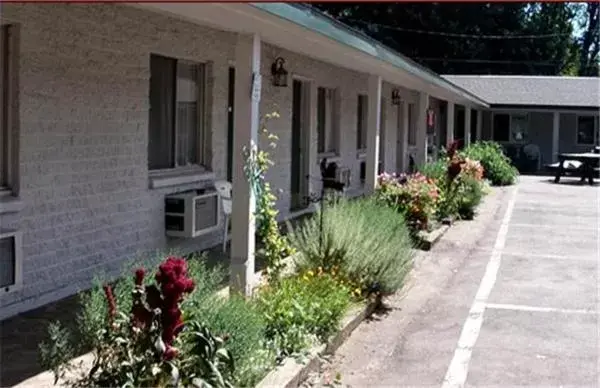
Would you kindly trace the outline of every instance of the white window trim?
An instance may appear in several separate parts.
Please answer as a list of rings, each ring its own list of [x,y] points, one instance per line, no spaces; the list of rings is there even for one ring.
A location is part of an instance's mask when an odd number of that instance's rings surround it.
[[[599,129],[600,123],[600,116],[592,113],[587,114],[576,114],[575,123],[575,144],[578,146],[595,146],[599,144],[600,140],[600,127]],[[593,143],[580,143],[578,138],[579,130],[579,117],[590,117],[595,118],[594,122],[594,126]]]
[[[530,130],[530,117],[529,112],[523,111],[525,112],[492,112],[491,125],[491,141],[501,144],[507,144],[505,145],[514,144],[524,144],[526,140],[520,141],[515,141],[511,140],[512,136],[512,127],[513,119],[512,121],[513,116],[525,116],[527,123],[527,129],[528,135]],[[495,121],[494,119],[496,115],[509,115],[509,141],[501,141],[495,140]]]
[[[163,56],[181,62],[201,65],[201,72],[198,85],[198,95],[201,100],[199,104],[202,109],[198,109],[198,123],[199,129],[196,141],[198,146],[199,153],[197,156],[199,164],[161,169],[148,169],[150,189],[181,185],[203,181],[209,179],[214,179],[214,175],[211,171],[210,167],[211,163],[210,159],[212,143],[210,145],[209,126],[209,105],[208,86],[210,66],[209,63],[186,58],[175,57],[171,55],[155,52],[151,53]],[[175,150],[173,156],[175,165],[177,161],[177,133],[175,129],[173,142]]]
[[[14,230],[6,230],[0,229],[0,239],[10,238],[14,238],[14,251],[15,259],[14,268],[15,276],[13,285],[3,287],[0,291],[0,295],[6,294],[18,291],[22,288],[23,280],[23,276],[22,270],[23,264],[22,241],[22,232]]]
[[[335,158],[340,156],[341,142],[340,126],[341,116],[341,98],[339,88],[321,86],[317,88],[317,103],[318,105],[318,92],[319,88],[325,89],[326,96],[326,100],[330,100],[330,104],[326,104],[326,118],[327,116],[327,106],[329,106],[331,110],[329,113],[330,117],[330,125],[334,128],[327,128],[327,119],[325,126],[325,142],[324,146],[326,150],[329,143],[333,143],[333,150],[318,152],[318,159],[326,158],[330,159]],[[332,132],[333,136],[333,139],[329,139]],[[317,132],[318,130],[318,117],[317,115]],[[319,108],[317,105],[317,112]],[[317,145],[317,151],[318,149],[318,143]]]

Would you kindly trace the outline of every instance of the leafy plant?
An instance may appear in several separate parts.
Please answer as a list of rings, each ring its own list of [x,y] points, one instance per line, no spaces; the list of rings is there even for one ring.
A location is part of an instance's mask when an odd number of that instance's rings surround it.
[[[266,273],[267,280],[271,282],[277,282],[285,266],[283,259],[293,254],[293,250],[279,229],[277,221],[276,197],[272,192],[269,184],[265,179],[266,172],[273,164],[268,151],[254,145],[249,149],[243,149],[246,160],[244,168],[246,176],[253,190],[256,200],[256,206],[257,234],[264,246],[262,253],[267,264]],[[278,138],[275,134],[268,132],[265,124],[268,120],[279,117],[278,112],[266,114],[263,120],[261,132],[269,142],[269,148],[275,149]]]
[[[436,213],[439,200],[440,200],[440,191],[436,181],[419,173],[406,176],[397,176],[384,173],[378,177],[378,183],[375,196],[378,200],[403,214],[408,225],[413,231],[428,229],[431,221]]]
[[[317,340],[326,340],[337,328],[343,315],[350,303],[350,290],[346,287],[342,286],[327,274],[315,275],[310,272],[281,279],[276,287],[265,286],[258,291],[257,298],[257,305],[266,318],[267,324],[266,335],[275,345],[279,352],[279,358],[295,355],[308,347]]]
[[[226,299],[214,295],[185,309],[186,313],[190,320],[202,322],[213,332],[228,337],[225,347],[231,352],[236,366],[233,378],[239,386],[254,386],[274,364],[275,356],[273,351],[265,341],[266,322],[263,315],[252,301],[247,301],[239,295],[232,295]]]
[[[82,332],[89,336],[87,340],[93,345],[94,363],[88,374],[66,383],[71,386],[154,386],[163,387],[181,384],[187,386],[207,383],[215,387],[230,387],[233,370],[232,357],[226,349],[222,349],[221,340],[213,336],[197,322],[183,319],[181,308],[185,297],[195,290],[195,282],[187,273],[187,264],[184,258],[168,257],[158,268],[154,277],[145,277],[146,271],[142,268],[136,269],[130,295],[115,294],[111,285],[101,286],[104,294],[105,309],[101,310],[97,304],[99,295],[94,292],[87,294],[94,307],[83,314],[81,320],[88,319],[92,325],[99,325],[94,334],[88,327]],[[41,355],[46,364],[52,368],[57,380],[75,367],[68,361],[73,356],[67,333],[52,324],[49,328],[50,342],[41,346]],[[209,346],[199,352],[198,346]],[[209,288],[210,279],[203,285]],[[96,315],[104,310],[105,316]],[[115,295],[123,295],[121,300]],[[126,285],[122,290],[130,288]]]
[[[323,235],[322,244],[319,243],[320,229],[319,213],[305,220],[290,232],[289,239],[298,252],[296,261],[299,269],[303,271],[313,270],[319,272],[319,268],[331,272],[331,269],[339,273],[342,280],[347,279],[353,291],[360,286],[362,296],[372,293],[391,293],[402,287],[405,277],[412,265],[412,240],[403,218],[396,210],[375,200],[369,198],[356,200],[342,200],[329,206],[323,221]]]
[[[517,169],[512,165],[510,160],[504,153],[501,146],[497,143],[489,141],[475,142],[462,151],[462,155],[471,159],[479,161],[483,167],[484,171],[484,178],[488,179],[493,185],[501,186],[514,184],[518,175]]]
[[[461,177],[461,182],[457,198],[459,198],[458,203],[458,215],[464,219],[471,219],[474,217],[476,209],[480,203],[484,194],[482,182],[471,176],[467,175]]]

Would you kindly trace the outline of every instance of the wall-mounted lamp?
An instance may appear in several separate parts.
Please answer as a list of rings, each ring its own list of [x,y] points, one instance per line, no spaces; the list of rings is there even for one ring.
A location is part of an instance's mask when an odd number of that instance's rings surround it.
[[[400,93],[398,89],[394,89],[393,88],[391,97],[392,105],[400,105],[401,103],[401,98]]]
[[[288,71],[284,68],[285,60],[281,57],[277,57],[273,63],[271,69],[271,73],[273,77],[273,85],[277,87],[287,87]]]

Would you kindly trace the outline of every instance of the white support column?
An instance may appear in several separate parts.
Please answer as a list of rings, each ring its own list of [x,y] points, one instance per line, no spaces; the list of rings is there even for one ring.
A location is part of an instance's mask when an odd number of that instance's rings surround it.
[[[245,159],[244,148],[249,149],[258,145],[259,116],[259,107],[261,79],[260,74],[261,42],[259,35],[245,35],[239,34],[235,51],[235,66],[236,70],[235,85],[235,104],[233,146],[232,218],[231,260],[230,267],[230,289],[241,293],[247,296],[251,294],[254,280],[255,268],[255,198],[244,172]]]
[[[470,145],[471,141],[471,109],[469,106],[465,106],[465,110],[464,131],[464,146],[466,147]]]
[[[553,162],[558,161],[558,153],[560,152],[559,148],[560,128],[560,112],[554,112],[553,117],[552,143],[552,158]]]
[[[419,95],[417,106],[417,111],[415,115],[416,121],[416,156],[415,161],[417,167],[427,163],[427,110],[429,107],[429,95],[422,92]]]
[[[448,101],[447,105],[446,126],[447,126],[446,145],[444,146],[448,147],[454,140],[455,115],[455,103]]]
[[[473,140],[477,141],[481,141],[482,139],[482,123],[483,117],[482,113],[483,113],[481,109],[479,109],[478,111],[477,109],[476,122],[476,139]]]
[[[379,156],[380,118],[381,114],[381,102],[382,80],[380,76],[370,75],[368,83],[368,112],[367,135],[367,151],[365,185],[365,194],[373,194],[376,184],[377,171]]]

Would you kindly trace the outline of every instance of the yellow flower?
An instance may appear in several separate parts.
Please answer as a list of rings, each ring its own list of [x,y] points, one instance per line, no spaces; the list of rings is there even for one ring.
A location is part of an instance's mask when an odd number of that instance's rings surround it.
[[[306,275],[302,277],[304,278],[301,278],[305,281],[308,281],[310,279],[306,276]]]
[[[313,275],[314,277],[314,272],[309,270],[307,273],[307,275],[312,277]]]

